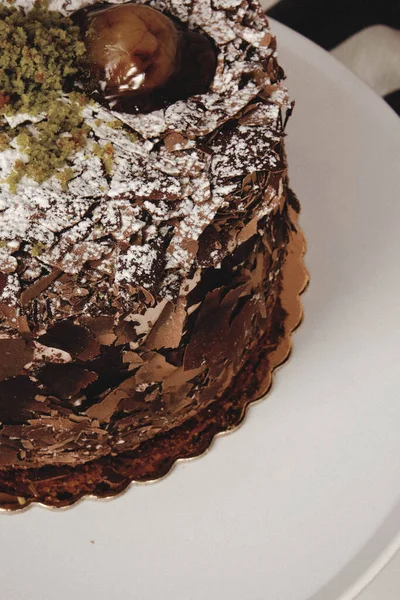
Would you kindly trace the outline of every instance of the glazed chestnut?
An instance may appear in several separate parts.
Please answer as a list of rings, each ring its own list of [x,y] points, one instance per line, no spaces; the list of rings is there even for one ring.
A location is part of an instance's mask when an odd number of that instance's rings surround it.
[[[86,36],[86,43],[91,69],[101,77],[100,84],[104,87],[103,91],[106,98],[111,98],[118,95],[127,95],[138,92],[144,93],[163,86],[171,76],[175,68],[178,39],[178,33],[172,21],[160,12],[144,5],[134,4],[112,6],[89,14],[89,26]]]
[[[113,109],[132,113],[152,111],[193,95],[205,93],[208,89],[214,76],[216,67],[216,52],[211,40],[202,34],[188,30],[179,23],[160,12],[146,5],[130,3],[119,5],[104,4],[86,8],[78,12],[74,18],[82,30],[87,50],[87,90],[107,102]]]

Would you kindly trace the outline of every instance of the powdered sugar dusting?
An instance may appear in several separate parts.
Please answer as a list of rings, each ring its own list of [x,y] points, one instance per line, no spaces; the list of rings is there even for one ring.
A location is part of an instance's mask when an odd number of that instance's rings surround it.
[[[21,288],[19,261],[24,261],[23,285],[36,275],[56,268],[76,278],[88,267],[108,277],[110,293],[129,302],[131,286],[138,285],[152,289],[156,271],[161,282],[158,293],[170,298],[172,288],[179,290],[180,282],[187,276],[195,262],[199,237],[231,195],[238,192],[238,181],[231,181],[249,173],[278,167],[275,147],[282,135],[278,128],[280,106],[287,104],[287,94],[280,85],[276,85],[267,104],[259,108],[252,121],[235,128],[227,135],[217,133],[223,124],[243,110],[270,83],[269,74],[259,66],[267,63],[273,53],[266,20],[256,2],[245,0],[143,0],[157,9],[167,11],[193,29],[203,31],[213,39],[219,51],[217,72],[209,93],[178,102],[168,108],[146,115],[119,114],[94,103],[85,107],[83,115],[91,130],[87,147],[72,157],[69,165],[75,174],[65,191],[60,182],[55,176],[40,185],[24,177],[15,194],[11,194],[6,184],[0,184],[0,271],[10,274],[0,300],[15,304]],[[0,152],[0,180],[9,176],[16,159],[27,160],[15,146]],[[94,0],[51,0],[50,8],[69,14],[86,5],[94,4]],[[111,173],[106,172],[101,159],[93,153],[94,146],[112,144],[113,166]],[[23,114],[8,122],[11,128],[28,120],[33,124],[38,120]],[[33,5],[33,0],[16,0],[18,6],[28,9]],[[179,143],[168,143],[168,136],[179,134]],[[168,240],[165,247],[159,244],[161,240]],[[203,148],[208,135],[208,150]]]

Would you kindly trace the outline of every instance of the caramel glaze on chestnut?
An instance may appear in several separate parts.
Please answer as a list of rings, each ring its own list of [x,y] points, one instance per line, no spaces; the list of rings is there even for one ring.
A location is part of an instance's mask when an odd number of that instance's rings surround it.
[[[179,100],[207,92],[215,75],[217,63],[217,52],[213,43],[206,35],[189,30],[180,22],[146,5],[131,3],[116,5],[101,3],[83,9],[74,14],[74,20],[80,27],[87,49],[87,56],[82,77],[85,91],[96,99],[106,104],[116,111],[134,114],[151,112],[168,106]]]

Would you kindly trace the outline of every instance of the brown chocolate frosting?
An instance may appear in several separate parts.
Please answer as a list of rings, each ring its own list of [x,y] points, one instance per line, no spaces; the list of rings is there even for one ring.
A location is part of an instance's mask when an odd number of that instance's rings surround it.
[[[85,108],[85,117],[93,131],[93,142],[110,141],[116,150],[112,175],[104,173],[99,158],[77,156],[71,166],[77,174],[64,192],[55,178],[41,185],[22,185],[14,196],[0,183],[0,232],[7,244],[0,247],[0,351],[0,493],[61,505],[92,491],[100,494],[106,476],[116,478],[114,491],[126,486],[130,479],[154,476],[156,458],[168,465],[180,451],[168,437],[194,423],[194,435],[201,436],[209,415],[232,396],[232,385],[251,381],[240,375],[259,362],[256,357],[274,352],[285,331],[282,303],[283,269],[288,256],[289,241],[296,230],[294,214],[299,208],[288,186],[282,115],[290,109],[276,57],[276,46],[259,3],[251,0],[153,0],[148,4],[171,15],[187,28],[210,36],[218,52],[217,70],[209,91],[143,116],[116,112],[98,104]],[[79,1],[52,2],[50,6],[69,15],[90,3]],[[125,468],[141,455],[142,473]],[[0,169],[7,174],[7,159],[0,155]],[[105,124],[117,119],[122,126],[113,130]],[[125,462],[123,476],[111,465]],[[29,8],[32,2],[23,0],[16,3]],[[41,253],[31,251],[39,241]]]

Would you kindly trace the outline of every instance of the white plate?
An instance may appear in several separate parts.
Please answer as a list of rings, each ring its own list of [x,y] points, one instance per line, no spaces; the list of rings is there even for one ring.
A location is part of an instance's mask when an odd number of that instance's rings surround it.
[[[180,465],[160,483],[133,487],[123,497],[107,502],[88,500],[62,513],[36,507],[24,513],[0,516],[0,595],[8,600],[133,600],[215,600],[335,600],[348,589],[346,599],[354,595],[396,546],[394,539],[400,530],[400,411],[398,374],[400,317],[400,121],[378,97],[326,53],[286,28],[275,26],[292,96],[298,101],[289,129],[289,155],[292,183],[303,204],[302,224],[309,242],[307,261],[312,283],[304,297],[305,321],[295,337],[293,357],[278,374],[269,399],[252,407],[244,426],[233,434],[218,439],[207,456]]]

